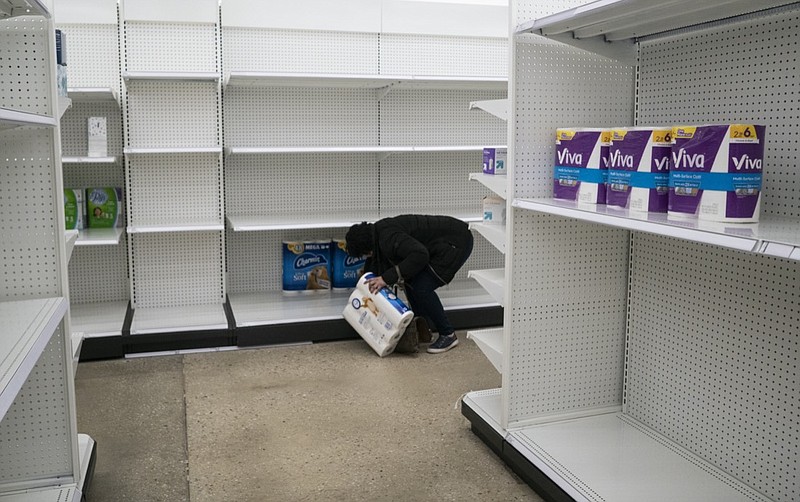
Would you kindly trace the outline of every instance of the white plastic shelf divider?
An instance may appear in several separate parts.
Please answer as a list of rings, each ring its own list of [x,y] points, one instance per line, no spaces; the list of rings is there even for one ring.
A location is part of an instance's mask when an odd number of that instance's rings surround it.
[[[0,419],[4,417],[57,328],[67,310],[67,302],[65,298],[54,298],[5,302],[0,302],[0,323],[3,327],[3,336],[0,336]]]
[[[40,15],[48,18],[52,17],[45,3],[40,0],[0,0],[0,20],[10,17],[23,16],[35,16]]]
[[[113,164],[117,162],[118,158],[115,156],[109,156],[107,157],[62,157],[62,164]]]
[[[59,119],[63,116],[66,111],[72,106],[72,100],[68,97],[64,97],[60,96],[58,99],[59,113]]]
[[[116,92],[111,88],[80,87],[82,88],[68,88],[68,97],[74,101],[87,102],[117,102]]]
[[[74,247],[79,236],[79,230],[65,230],[66,248],[66,253],[67,259],[65,260],[69,263],[72,253]]]
[[[79,362],[80,354],[84,338],[84,333],[80,332],[73,332],[70,337],[71,343],[72,352],[73,372],[73,377],[76,375],[77,367]]]
[[[663,213],[642,213],[612,206],[602,205],[582,205],[575,202],[555,199],[519,199],[512,202],[514,207],[577,219],[635,231],[639,231],[744,251],[791,259],[800,260],[800,221],[793,219],[764,216],[759,223],[744,224],[712,222],[694,219],[674,219]]]
[[[227,318],[222,304],[209,304],[207,305],[198,305],[167,307],[135,308],[130,331],[131,335],[167,333],[189,331],[223,330],[228,328]]]
[[[501,305],[505,306],[505,270],[501,267],[500,269],[472,270],[468,272],[468,277],[476,280],[491,296],[495,301]]]
[[[80,230],[75,245],[80,246],[113,246],[119,244],[125,228],[121,228],[92,228]]]
[[[127,81],[136,80],[155,80],[178,81],[215,81],[220,79],[220,75],[215,72],[184,72],[180,71],[176,72],[160,71],[127,71],[123,73],[123,79]]]
[[[546,423],[514,431],[507,436],[507,441],[574,499],[580,501],[614,500],[620,502],[636,502],[653,499],[655,493],[659,500],[701,500],[705,502],[768,501],[766,497],[746,486],[652,430],[619,413],[607,413],[590,417]]]
[[[280,291],[251,293],[229,293],[228,297],[237,327],[244,327],[342,319],[342,314],[351,291],[335,291],[328,293],[320,293],[297,295],[285,295]],[[446,311],[452,311],[473,308],[497,306],[496,302],[480,288],[470,281],[454,281],[453,283],[437,290]]]
[[[124,148],[124,153],[130,155],[143,154],[141,155],[164,154],[174,154],[197,153],[214,153],[218,154],[222,152],[222,147],[218,146],[211,147],[196,147],[174,148],[146,148],[128,147]]]
[[[377,215],[360,214],[360,215],[330,213],[322,215],[310,215],[306,214],[294,216],[274,216],[268,215],[254,216],[228,215],[227,219],[230,228],[237,232],[301,229],[332,228],[346,228],[362,221],[374,221],[378,219]]]
[[[494,193],[504,199],[506,199],[507,191],[507,181],[508,179],[506,175],[493,175],[481,173],[470,173],[468,179],[479,182],[488,188]]]
[[[72,304],[70,308],[71,320],[71,328],[73,333],[82,333],[85,338],[106,337],[121,336],[128,306],[128,300],[119,301],[77,304]]]
[[[503,337],[504,329],[501,328],[467,331],[467,338],[474,341],[499,373],[503,374]]]
[[[465,403],[482,418],[484,422],[494,429],[503,438],[507,437],[507,431],[501,427],[502,401],[502,388],[493,389],[469,392],[463,398],[463,402]]]
[[[414,76],[409,80],[402,81],[394,88],[401,89],[439,89],[494,90],[499,91],[506,90],[508,85],[508,77],[472,77],[468,76],[464,77],[454,76]]]
[[[224,223],[209,222],[207,223],[195,223],[179,225],[133,225],[127,227],[127,234],[144,234],[161,233],[184,232],[207,232],[224,230]]]
[[[388,88],[397,89],[464,89],[487,90],[506,90],[508,81],[507,77],[477,77],[443,76],[373,75],[343,74],[301,73],[281,73],[242,71],[232,71],[226,81],[226,86],[293,87],[316,88],[355,88],[378,89]]]
[[[18,493],[4,495],[0,495],[0,502],[80,502],[82,495],[75,482],[70,484],[63,484],[52,488],[34,489]]]
[[[509,100],[507,99],[488,100],[476,101],[470,103],[469,108],[471,110],[482,110],[492,115],[505,121],[508,121],[508,112]]]
[[[505,255],[506,250],[506,229],[505,225],[495,224],[489,224],[481,222],[470,223],[470,229],[476,231],[481,235],[499,251]]]
[[[0,130],[13,128],[23,126],[42,126],[55,127],[58,121],[53,117],[18,111],[4,108],[0,108]]]

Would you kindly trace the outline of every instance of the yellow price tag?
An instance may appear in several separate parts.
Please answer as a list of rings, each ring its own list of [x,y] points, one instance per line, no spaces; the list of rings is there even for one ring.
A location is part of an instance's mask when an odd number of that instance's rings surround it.
[[[653,131],[653,143],[671,143],[672,137],[672,129],[659,129]]]
[[[733,139],[748,140],[758,140],[756,128],[752,125],[746,124],[735,124],[730,126],[729,131],[729,138]]]

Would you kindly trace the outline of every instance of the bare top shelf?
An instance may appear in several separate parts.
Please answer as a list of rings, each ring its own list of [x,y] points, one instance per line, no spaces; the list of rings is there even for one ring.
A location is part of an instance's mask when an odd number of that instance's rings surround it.
[[[32,16],[41,15],[47,18],[52,17],[46,5],[40,0],[0,0],[0,20],[11,17],[20,16]]]
[[[305,73],[280,73],[249,71],[232,71],[226,81],[226,86],[275,87],[336,88],[382,89],[386,88],[399,89],[407,88],[436,89],[452,89],[456,88],[494,90],[506,90],[508,81],[507,77],[449,76],[416,76]]]

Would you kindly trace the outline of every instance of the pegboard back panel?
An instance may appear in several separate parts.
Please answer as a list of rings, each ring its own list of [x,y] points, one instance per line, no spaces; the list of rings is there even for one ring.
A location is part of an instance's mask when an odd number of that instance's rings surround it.
[[[291,72],[310,73],[379,74],[378,40],[380,35],[374,33],[343,32],[247,28],[225,26],[224,4],[223,2],[222,30],[224,71],[226,76],[232,71]]]
[[[199,72],[219,72],[221,66],[217,49],[218,35],[217,24],[193,23],[155,22],[124,21],[124,70],[129,71],[176,71]]]
[[[271,146],[302,147],[377,146],[379,138],[377,127],[378,119],[378,102],[374,90],[364,89],[321,89],[280,87],[270,88],[242,88],[227,88],[224,94],[224,123],[225,143],[226,147],[264,147]]]
[[[128,221],[131,226],[198,224],[221,223],[223,219],[221,166],[220,155],[216,153],[194,153],[190,154],[170,154],[134,155],[128,156],[128,192],[130,200],[127,206],[129,210]]]
[[[120,243],[115,246],[78,246],[74,249],[69,265],[70,304],[109,302],[121,300],[128,300],[130,295],[130,284],[128,278],[128,270],[126,237],[123,233]]]
[[[0,484],[35,480],[60,476],[70,480],[73,474],[72,461],[73,442],[70,430],[70,407],[67,386],[71,374],[65,366],[63,321],[56,330],[4,418],[0,423],[0,467]]]
[[[635,234],[631,270],[630,324],[628,337],[624,411],[775,500],[797,500],[800,496],[796,480],[800,436],[798,432],[798,355],[800,351],[800,263],[644,234]]]
[[[388,93],[380,102],[380,141],[382,145],[395,146],[490,145],[506,144],[507,132],[506,122],[489,114],[468,109],[471,101],[501,99],[507,97],[505,92],[457,90],[419,90],[395,90]]]
[[[782,9],[773,15],[750,16],[739,22],[668,38],[641,43],[638,124],[758,123],[767,126],[761,211],[767,215],[800,217],[800,172],[797,168],[800,157],[800,139],[797,133],[800,128],[800,98],[796,90],[800,84],[800,73],[797,66],[797,53],[800,46],[800,7]]]
[[[503,38],[442,36],[432,35],[382,33],[380,37],[380,73],[388,75],[465,76],[503,77],[508,75],[508,40]]]
[[[127,91],[127,104],[125,108],[128,146],[145,148],[168,147],[219,147],[220,135],[218,116],[218,84],[214,82],[158,81],[128,81],[126,85]]]
[[[347,214],[355,220],[377,214],[378,210],[379,170],[375,155],[370,153],[350,154],[297,154],[235,155],[227,157],[225,167],[225,197],[227,214],[254,216],[273,215],[277,217],[317,215],[321,219],[333,212]]]
[[[222,234],[218,231],[210,232],[188,232],[145,234],[134,234],[130,236],[132,251],[130,255],[133,292],[133,307],[170,307],[222,303],[224,299],[224,267]]]
[[[507,288],[506,309],[511,311],[509,333],[512,350],[506,358],[508,369],[504,374],[508,392],[508,428],[538,418],[620,405],[622,401],[629,242],[626,231],[517,209],[513,213],[513,273],[506,272]]]
[[[53,104],[50,98],[51,77],[49,34],[50,25],[45,17],[27,17],[19,16],[0,21],[0,107],[20,111],[42,115],[53,115]]]
[[[60,296],[60,261],[57,251],[57,231],[61,231],[63,223],[59,219],[55,205],[57,200],[53,151],[54,133],[52,129],[21,127],[0,132],[0,231],[2,235],[0,242],[0,301],[10,301],[31,298]]]
[[[109,88],[119,92],[120,86],[120,70],[119,29],[117,24],[60,24],[56,25],[67,35],[68,45],[68,87]]]
[[[443,152],[396,154],[390,156],[380,164],[380,213],[382,217],[408,213],[448,214],[455,216],[465,216],[480,217],[483,213],[482,198],[490,193],[485,186],[477,182],[469,180],[469,174],[482,171],[482,151],[474,152]]]
[[[61,134],[62,156],[85,157],[88,153],[88,117],[106,117],[107,133],[107,152],[109,156],[121,156],[123,151],[122,116],[119,106],[113,102],[90,102],[73,100],[72,105],[61,118]],[[70,165],[64,164],[65,171]],[[104,169],[111,169],[107,165]]]
[[[554,42],[531,36],[516,36],[515,86],[516,94],[515,154],[513,198],[551,198],[555,148],[555,132],[558,127],[590,127],[631,125],[633,121],[633,107],[634,71],[631,67]]]

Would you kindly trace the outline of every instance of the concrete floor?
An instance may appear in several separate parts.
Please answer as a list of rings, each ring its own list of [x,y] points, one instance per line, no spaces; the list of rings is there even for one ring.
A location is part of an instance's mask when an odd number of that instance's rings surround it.
[[[98,443],[98,458],[89,501],[379,501],[437,501],[460,500],[491,501],[541,500],[476,437],[456,406],[463,392],[500,387],[500,377],[473,342],[459,332],[460,346],[444,354],[392,355],[382,360],[361,340],[322,344],[80,363],[76,380],[79,432],[91,435]]]

